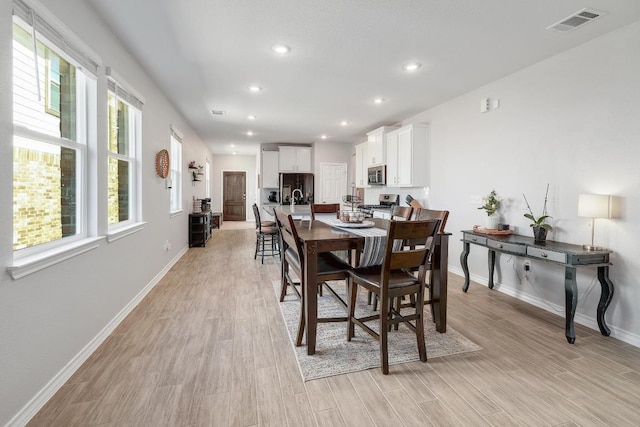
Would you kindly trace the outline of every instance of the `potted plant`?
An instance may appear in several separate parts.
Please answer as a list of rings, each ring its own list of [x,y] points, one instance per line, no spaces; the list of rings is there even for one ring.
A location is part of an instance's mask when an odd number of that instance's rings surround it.
[[[542,215],[536,218],[530,206],[526,197],[523,192],[523,197],[527,206],[529,213],[525,213],[523,216],[532,221],[529,227],[532,227],[534,235],[534,240],[537,241],[542,242],[546,241],[546,236],[548,231],[552,231],[553,227],[545,222],[552,217],[548,215],[547,210],[547,204],[548,196],[549,184],[547,184]]]
[[[499,222],[499,217],[497,214],[502,198],[498,196],[495,190],[492,190],[488,195],[482,198],[484,204],[477,209],[486,210],[487,216],[485,229],[496,229]]]

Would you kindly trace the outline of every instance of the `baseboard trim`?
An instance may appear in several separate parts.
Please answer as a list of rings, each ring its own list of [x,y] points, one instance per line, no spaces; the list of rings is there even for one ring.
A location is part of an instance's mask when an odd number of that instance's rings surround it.
[[[504,284],[496,284],[495,290],[533,305],[544,310],[564,317],[565,307],[541,299],[537,297],[511,288]],[[640,347],[640,336],[631,332],[622,329],[615,326],[608,325],[611,330],[611,336],[635,347]],[[580,313],[575,313],[574,322],[599,332],[599,327],[595,317],[590,317]],[[488,280],[487,278],[471,274],[470,279],[471,281],[482,285],[488,287]],[[454,267],[449,267],[448,271],[461,277],[464,277],[464,273],[461,269]]]
[[[6,427],[22,427],[26,425],[49,400],[71,377],[91,355],[108,337],[126,317],[142,300],[160,281],[187,251],[189,248],[185,247],[108,323],[102,330],[39,391],[6,425]]]

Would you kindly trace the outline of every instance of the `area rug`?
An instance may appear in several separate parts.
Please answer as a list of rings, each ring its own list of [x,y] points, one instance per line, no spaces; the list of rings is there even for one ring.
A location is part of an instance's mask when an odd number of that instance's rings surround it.
[[[301,372],[304,381],[380,367],[380,355],[378,342],[356,325],[356,335],[349,343],[346,339],[346,322],[326,323],[318,324],[315,355],[307,355],[307,346],[295,347],[295,339],[299,322],[300,302],[290,288],[284,301],[279,304]],[[428,359],[467,352],[481,350],[481,347],[472,342],[449,326],[446,333],[437,333],[434,322],[428,321],[425,324],[425,335]],[[389,346],[389,365],[419,360],[415,334],[402,324],[398,330],[390,332],[388,340]],[[327,291],[323,295],[318,297],[318,309],[319,317],[339,317],[345,315],[345,311]],[[367,293],[359,290],[356,308],[356,316],[366,315],[372,313],[372,306],[367,304]],[[346,292],[345,282],[331,282],[332,288],[343,298]],[[273,286],[277,299],[280,295],[280,281],[274,281]],[[368,322],[368,326],[377,331],[377,322]],[[425,307],[425,314],[429,317],[428,307]]]

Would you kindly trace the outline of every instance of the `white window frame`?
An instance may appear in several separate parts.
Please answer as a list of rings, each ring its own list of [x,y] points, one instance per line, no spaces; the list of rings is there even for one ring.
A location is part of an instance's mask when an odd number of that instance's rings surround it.
[[[182,162],[183,148],[182,143],[183,135],[172,124],[170,127],[170,147],[170,180],[171,178],[170,215],[173,216],[179,215],[183,212],[182,191],[183,180],[182,171]]]
[[[108,100],[110,95],[114,96],[117,112],[117,102],[125,103],[129,108],[129,141],[128,154],[115,153],[107,148],[107,164],[111,158],[129,162],[129,206],[128,219],[117,223],[108,224],[107,239],[111,242],[141,230],[146,223],[142,219],[141,160],[142,144],[142,107],[145,99],[139,94],[110,67],[106,67],[106,74],[108,78]]]
[[[76,195],[77,217],[75,234],[31,247],[13,251],[13,258],[7,269],[15,280],[98,247],[103,237],[91,236],[97,228],[95,216],[89,217],[89,212],[95,212],[96,198],[88,195],[94,193],[95,171],[88,166],[95,165],[97,138],[97,70],[101,62],[99,56],[94,53],[76,36],[63,25],[55,16],[39,3],[34,1],[13,0],[14,15],[13,21],[24,29],[36,35],[38,40],[76,68],[76,140],[72,141],[67,139],[49,135],[14,123],[14,146],[24,145],[33,146],[42,143],[73,149],[76,153],[77,190]],[[43,96],[40,85],[38,82],[39,96]]]
[[[208,159],[206,159],[205,166],[205,198],[211,198],[211,167],[210,163]]]

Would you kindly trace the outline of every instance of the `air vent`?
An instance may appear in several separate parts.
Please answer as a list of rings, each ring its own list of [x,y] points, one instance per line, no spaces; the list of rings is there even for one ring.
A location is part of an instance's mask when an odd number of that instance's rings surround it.
[[[558,31],[565,32],[570,31],[576,28],[592,21],[607,14],[604,12],[592,9],[582,9],[581,11],[577,12],[566,18],[546,28],[551,29]]]
[[[226,114],[224,110],[211,110],[212,115],[217,116],[225,116]]]

